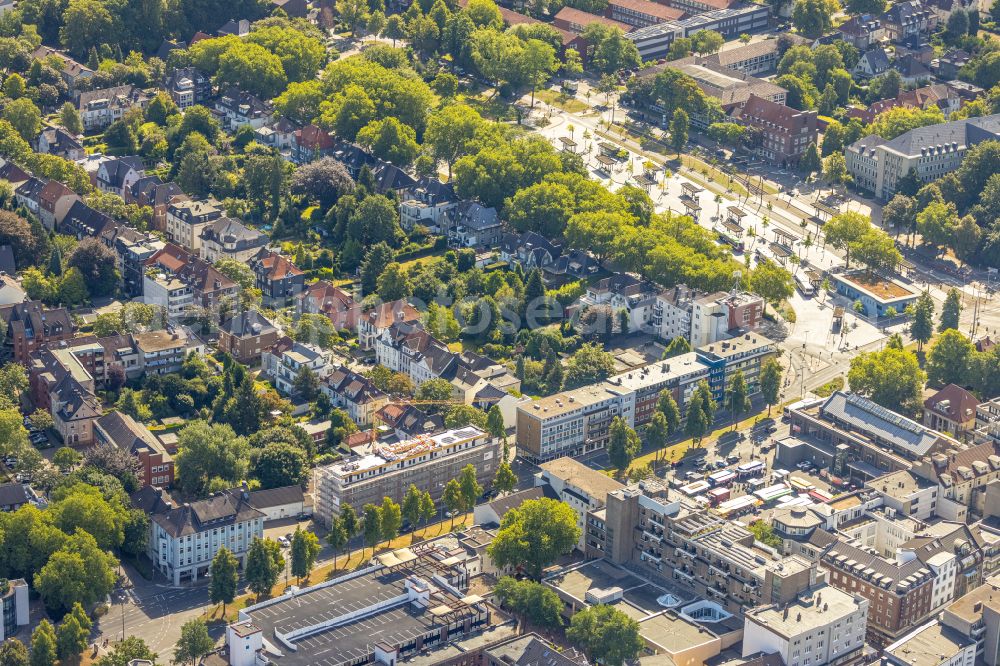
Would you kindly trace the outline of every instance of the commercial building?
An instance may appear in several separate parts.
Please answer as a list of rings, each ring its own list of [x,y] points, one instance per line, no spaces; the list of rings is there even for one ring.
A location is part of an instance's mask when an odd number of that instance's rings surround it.
[[[547,485],[561,501],[570,506],[577,513],[577,524],[581,531],[581,535],[576,548],[582,553],[588,551],[587,522],[587,514],[591,511],[602,509],[606,505],[607,496],[614,491],[625,489],[624,485],[601,472],[593,469],[568,456],[540,464],[540,471],[536,476],[536,485],[543,484]]]
[[[957,169],[962,162],[968,149],[983,141],[1000,139],[1000,114],[953,121],[914,129],[887,141],[873,135],[859,140],[844,150],[848,171],[860,186],[871,191],[881,201],[890,200],[897,189],[899,181],[912,171],[918,181],[925,182],[937,179]]]
[[[769,13],[766,7],[752,3],[738,4],[728,7],[720,7],[705,11],[692,8],[698,1],[688,2],[669,2],[675,8],[687,11],[690,15],[681,19],[659,23],[636,29],[626,33],[626,38],[635,44],[643,62],[660,59],[666,56],[673,41],[683,37],[689,37],[702,30],[710,30],[718,32],[728,39],[736,37],[741,34],[751,34],[766,29],[769,24]]]
[[[965,521],[970,515],[985,516],[985,495],[988,484],[1000,478],[1000,458],[996,444],[991,442],[965,447],[952,440],[952,446],[936,451],[913,467],[913,473],[938,486],[938,497],[937,514],[945,519]]]
[[[837,293],[862,304],[861,313],[871,318],[890,317],[903,313],[907,307],[915,303],[919,296],[919,292],[901,281],[890,277],[870,276],[866,271],[854,271],[843,273],[832,273],[831,278]]]
[[[647,0],[610,0],[606,11],[609,18],[613,20],[633,27],[640,28],[679,19],[685,16],[685,11]]]
[[[981,660],[988,666],[996,666],[1000,659],[1000,579],[994,577],[957,599],[941,612],[940,623],[976,643],[976,658]]]
[[[339,515],[341,506],[348,504],[358,510],[368,503],[378,504],[387,496],[400,503],[408,487],[412,484],[429,493],[436,502],[440,500],[447,482],[458,477],[464,467],[471,465],[476,469],[477,479],[484,489],[491,488],[500,454],[500,441],[471,426],[401,441],[365,443],[353,449],[351,454],[339,462],[315,469],[315,515],[326,526]]]
[[[743,106],[735,111],[733,117],[739,122],[760,132],[762,140],[756,151],[764,160],[784,166],[796,164],[804,153],[809,145],[817,143],[817,112],[813,110],[801,111],[757,96],[753,93]]]
[[[147,547],[147,554],[155,567],[176,586],[184,582],[193,582],[207,575],[213,558],[221,547],[225,547],[239,559],[242,565],[254,538],[263,538],[263,525],[265,514],[252,506],[249,501],[249,492],[244,488],[237,488],[217,493],[206,499],[177,507],[164,491],[148,486],[132,495],[132,506],[150,515],[150,536]]]
[[[814,666],[836,665],[848,662],[860,656],[864,647],[869,601],[863,597],[824,585],[799,596],[789,604],[778,605],[770,604],[746,611],[742,652],[744,657],[760,652],[780,655],[784,664],[810,664]]]
[[[0,582],[0,604],[2,604],[2,623],[0,623],[0,641],[13,637],[21,627],[29,624],[29,587],[24,579],[12,579]]]
[[[492,623],[492,610],[482,597],[464,592],[468,583],[464,566],[445,564],[433,547],[419,550],[402,549],[377,556],[375,564],[329,581],[241,609],[237,621],[226,629],[228,663],[232,666],[257,666],[268,663],[283,666],[343,665],[375,663],[381,666],[392,666],[426,655],[435,656],[435,650],[448,651],[454,641],[481,631]],[[476,661],[455,661],[454,664],[480,664]],[[426,663],[442,663],[436,659]]]
[[[892,666],[973,666],[976,660],[976,641],[963,636],[956,631],[942,624],[936,619],[916,629],[900,639],[885,647],[885,661]]]

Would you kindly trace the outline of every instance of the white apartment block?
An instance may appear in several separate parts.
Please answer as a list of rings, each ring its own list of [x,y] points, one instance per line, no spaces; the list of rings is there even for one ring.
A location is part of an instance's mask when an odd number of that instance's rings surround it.
[[[761,606],[745,612],[742,654],[744,657],[760,652],[780,655],[785,666],[815,666],[836,665],[857,657],[864,646],[869,602],[861,596],[847,593],[829,586],[824,586],[799,596],[794,602],[780,606],[776,605]]]

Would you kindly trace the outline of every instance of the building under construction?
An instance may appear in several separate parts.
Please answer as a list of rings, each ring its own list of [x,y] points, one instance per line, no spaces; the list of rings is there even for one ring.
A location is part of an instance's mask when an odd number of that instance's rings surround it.
[[[328,527],[344,503],[359,511],[366,503],[380,504],[385,496],[400,503],[408,487],[413,483],[419,490],[429,492],[436,503],[441,501],[445,484],[458,476],[464,467],[471,464],[476,470],[478,482],[487,490],[491,485],[499,462],[501,442],[471,425],[462,428],[405,440],[366,442],[352,449],[351,455],[336,463],[315,470],[315,518]]]

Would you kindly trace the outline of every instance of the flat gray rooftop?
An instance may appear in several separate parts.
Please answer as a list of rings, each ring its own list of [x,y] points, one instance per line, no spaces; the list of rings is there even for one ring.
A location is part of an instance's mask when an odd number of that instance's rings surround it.
[[[275,637],[275,630],[283,634],[375,605],[406,593],[405,573],[380,571],[322,588],[310,590],[272,605],[246,612],[253,624],[261,629],[263,638],[284,654],[275,661],[282,665],[336,666],[359,659],[373,652],[375,644],[381,642],[404,645],[442,625],[430,611],[437,603],[432,596],[430,607],[423,609],[408,603],[292,641],[298,649],[293,651]]]

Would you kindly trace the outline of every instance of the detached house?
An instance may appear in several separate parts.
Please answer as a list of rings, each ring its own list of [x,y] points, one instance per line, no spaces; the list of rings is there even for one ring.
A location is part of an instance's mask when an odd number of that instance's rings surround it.
[[[57,59],[60,65],[57,69],[66,84],[71,90],[75,90],[81,81],[93,77],[94,71],[63,53],[46,46],[39,46],[32,54],[32,58],[36,60],[45,61],[51,58]]]
[[[66,375],[56,386],[50,397],[51,405],[51,412],[54,422],[54,429],[66,446],[88,446],[94,443],[94,424],[101,415],[101,405],[92,392],[70,375]]]
[[[291,147],[292,153],[292,160],[297,164],[305,164],[333,154],[336,142],[329,133],[316,125],[311,124],[294,131]]]
[[[182,111],[192,106],[202,104],[210,98],[212,93],[212,86],[210,77],[194,67],[184,67],[174,69],[164,82],[164,87],[178,107]]]
[[[879,46],[863,53],[853,70],[853,74],[866,78],[871,78],[884,73],[889,69],[890,63],[889,56],[883,48]]]
[[[232,131],[243,125],[248,125],[255,129],[261,128],[273,113],[273,106],[270,102],[266,102],[251,94],[243,92],[235,88],[229,88],[220,95],[215,102],[213,110],[225,130]]]
[[[238,220],[224,216],[213,221],[205,227],[201,233],[201,255],[205,260],[214,263],[222,259],[231,259],[244,264],[268,244],[268,237],[264,234],[243,224]]]
[[[85,151],[80,139],[61,127],[50,127],[42,130],[35,142],[35,150],[40,153],[55,155],[71,161],[82,159],[85,155]]]
[[[880,18],[885,30],[885,34],[891,41],[898,42],[917,35],[926,36],[936,28],[938,19],[936,12],[926,6],[919,0],[903,0],[892,5]]]
[[[149,102],[151,98],[150,94],[132,85],[124,85],[115,87],[84,92],[80,93],[78,101],[78,107],[85,130],[89,132],[106,128],[124,116],[127,111],[137,106],[144,108]]]
[[[140,157],[134,156],[128,156],[111,159],[102,163],[98,169],[96,179],[97,186],[101,191],[116,194],[124,199],[126,193],[138,179],[144,176],[145,169]]]
[[[256,310],[247,310],[222,323],[218,335],[218,350],[227,353],[241,363],[248,365],[259,361],[264,351],[272,347],[278,342],[279,332],[276,326]]]
[[[292,304],[295,298],[304,291],[304,273],[289,260],[283,256],[266,248],[261,250],[247,262],[255,275],[255,286],[262,291],[264,305],[268,307],[285,307]]]
[[[400,198],[400,225],[406,230],[412,230],[415,225],[423,225],[434,233],[440,232],[441,222],[445,213],[454,207],[458,200],[451,185],[442,182],[435,177],[421,179],[412,187],[402,192]]]
[[[457,245],[465,247],[495,247],[499,242],[502,235],[502,226],[496,209],[491,207],[485,207],[475,201],[463,201],[448,210],[443,217],[443,230],[451,242]]]
[[[356,330],[358,319],[360,315],[360,306],[350,294],[326,281],[317,281],[307,287],[297,298],[297,309],[300,314],[322,314],[328,317],[338,330]]]

